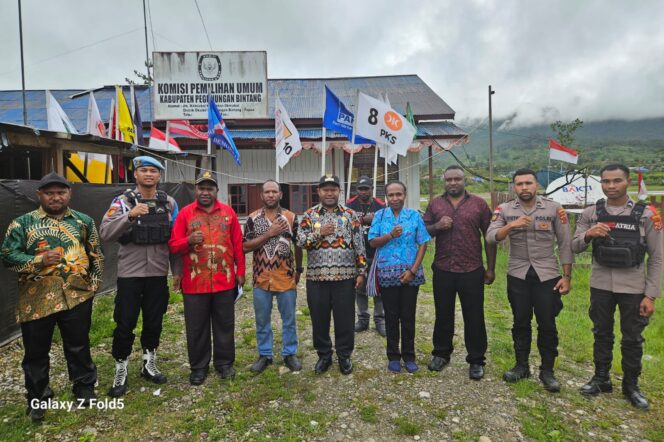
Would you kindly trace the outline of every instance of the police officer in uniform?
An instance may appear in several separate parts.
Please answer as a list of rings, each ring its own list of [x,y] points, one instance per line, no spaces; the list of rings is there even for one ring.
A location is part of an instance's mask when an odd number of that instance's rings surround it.
[[[547,391],[558,392],[561,386],[554,376],[553,366],[557,355],[558,338],[555,319],[563,307],[561,296],[570,292],[571,269],[574,258],[571,248],[571,237],[566,213],[559,203],[536,196],[537,184],[535,173],[529,169],[518,169],[513,176],[513,187],[518,198],[502,204],[495,210],[486,237],[487,243],[495,243],[510,238],[510,254],[507,281],[508,298],[512,309],[514,320],[512,334],[517,365],[503,374],[504,381],[513,382],[530,376],[528,359],[531,346],[531,320],[534,312],[538,325],[537,344],[541,358],[539,378]],[[563,272],[561,276],[554,250],[557,241]]]
[[[610,371],[612,361],[614,337],[613,330],[616,305],[620,312],[621,343],[623,376],[622,392],[635,407],[646,410],[650,405],[639,389],[638,378],[640,374],[644,340],[642,333],[655,309],[654,302],[661,294],[663,269],[662,220],[655,207],[648,207],[643,201],[635,202],[626,194],[630,181],[628,168],[620,163],[604,166],[600,172],[602,189],[607,198],[599,200],[596,204],[585,209],[578,223],[572,245],[573,251],[579,253],[586,250],[592,242],[593,260],[590,287],[590,304],[589,315],[593,323],[595,373],[591,380],[579,389],[583,395],[593,395],[612,391]]]
[[[143,319],[141,342],[143,350],[143,363],[139,374],[148,380],[158,384],[166,383],[166,376],[160,372],[156,365],[156,353],[162,329],[162,320],[168,306],[169,292],[167,281],[170,260],[173,274],[181,275],[179,258],[170,256],[168,245],[172,223],[177,215],[178,209],[176,201],[164,192],[156,189],[164,167],[158,160],[147,156],[140,156],[133,159],[134,175],[137,186],[114,199],[100,226],[101,237],[105,242],[116,241],[120,243],[118,254],[117,287],[114,315],[116,326],[113,335],[112,354],[116,361],[116,371],[113,384],[108,393],[112,398],[124,395],[127,389],[127,366],[135,336],[133,332],[141,311]]]

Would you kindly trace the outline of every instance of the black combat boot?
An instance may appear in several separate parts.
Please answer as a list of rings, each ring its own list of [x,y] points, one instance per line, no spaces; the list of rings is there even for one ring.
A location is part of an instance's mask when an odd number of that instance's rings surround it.
[[[512,368],[503,374],[503,379],[507,382],[515,382],[522,379],[530,377],[530,371],[528,362],[528,358],[529,354],[525,352],[516,352],[516,365]]]
[[[595,373],[589,382],[583,385],[579,390],[581,394],[589,396],[595,396],[601,393],[610,393],[613,389],[611,380],[609,367],[602,367],[596,366]]]
[[[622,390],[623,394],[633,406],[639,409],[643,410],[647,410],[649,407],[649,403],[646,397],[642,393],[638,385],[638,377],[625,375],[623,379],[622,386]]]
[[[555,377],[552,369],[541,369],[539,374],[539,378],[543,385],[546,390],[550,392],[559,392],[561,387],[559,382]]]

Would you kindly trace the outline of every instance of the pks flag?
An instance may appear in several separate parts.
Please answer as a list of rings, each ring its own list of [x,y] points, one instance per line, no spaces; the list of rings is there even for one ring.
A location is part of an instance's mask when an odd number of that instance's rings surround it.
[[[48,130],[74,134],[78,133],[75,127],[60,105],[52,95],[49,90],[45,90]]]
[[[359,94],[356,129],[356,134],[366,138],[375,140],[378,143],[383,143],[400,155],[405,156],[413,138],[416,133],[416,129],[401,115],[394,110],[387,104],[360,92]]]
[[[90,92],[88,109],[87,122],[87,133],[98,136],[102,137],[106,137],[106,132],[104,123],[102,119],[93,93]]]
[[[229,134],[222,116],[212,96],[210,94],[208,106],[208,138],[215,144],[230,152],[237,165],[241,166],[240,155],[230,134]]]
[[[166,134],[154,127],[151,128],[151,133],[148,147],[151,149],[156,150],[172,152],[182,152],[182,151],[176,140],[169,136],[168,145],[166,143]]]
[[[347,108],[341,100],[325,85],[326,95],[326,106],[324,114],[323,123],[325,128],[341,133],[351,140],[352,136],[354,116]],[[372,140],[361,137],[356,134],[355,140],[355,144],[376,144]]]
[[[562,145],[551,139],[550,138],[549,143],[550,153],[549,158],[555,160],[576,164],[578,160],[578,152]]]
[[[389,149],[388,144],[384,143],[377,143],[379,151],[381,157],[385,158],[386,164],[398,164],[398,158],[399,154],[397,153],[396,149]],[[391,105],[387,93],[381,95],[381,101],[391,108]]]
[[[117,120],[118,127],[121,134],[121,140],[126,142],[135,143],[136,141],[134,127],[134,123],[126,99],[122,90],[119,86],[116,86]]]
[[[276,150],[276,158],[278,166],[282,168],[287,164],[289,160],[299,152],[302,148],[298,131],[291,121],[287,112],[280,99],[277,96],[275,104],[275,128]]]
[[[135,94],[135,90],[136,89],[132,88],[132,102],[134,106],[133,121],[135,130],[136,140],[137,145],[144,145],[144,139],[142,125],[142,121],[138,102]]]
[[[648,193],[645,182],[643,178],[643,174],[639,170],[638,175],[638,199],[641,200],[646,200],[648,197]]]
[[[207,140],[208,138],[207,133],[201,131],[196,128],[187,121],[185,120],[171,120],[167,122],[169,129],[169,134],[173,136],[173,134],[189,138],[194,138],[198,139]]]

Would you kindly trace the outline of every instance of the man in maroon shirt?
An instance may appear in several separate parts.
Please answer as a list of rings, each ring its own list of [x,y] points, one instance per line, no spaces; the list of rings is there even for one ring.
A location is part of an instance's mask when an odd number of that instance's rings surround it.
[[[487,204],[482,198],[465,192],[464,173],[461,167],[454,165],[447,168],[444,173],[445,193],[431,201],[423,218],[428,231],[436,240],[435,260],[433,266],[433,285],[436,317],[433,336],[433,357],[428,366],[429,370],[440,371],[449,362],[453,347],[454,324],[456,295],[458,292],[463,315],[465,344],[468,353],[466,360],[469,364],[469,378],[479,381],[484,375],[485,354],[487,347],[487,337],[484,318],[484,285],[492,284],[495,278],[495,269],[496,247],[483,242],[487,258],[487,270],[483,266],[481,236],[485,235],[491,220],[492,213]]]
[[[218,185],[214,174],[205,170],[196,181],[196,201],[184,207],[179,213],[172,230],[169,246],[171,253],[182,256],[183,272],[181,279],[188,353],[191,372],[189,381],[193,385],[201,385],[206,379],[213,346],[213,364],[222,379],[235,377],[233,365],[235,358],[234,331],[234,293],[245,283],[245,256],[243,251],[241,226],[233,209],[217,200]]]

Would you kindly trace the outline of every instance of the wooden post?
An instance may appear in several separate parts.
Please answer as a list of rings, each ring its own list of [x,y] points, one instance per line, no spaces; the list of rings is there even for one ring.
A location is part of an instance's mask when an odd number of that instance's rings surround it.
[[[429,197],[429,201],[433,201],[433,171],[432,146],[431,144],[428,148],[428,165],[429,181],[428,185]]]

